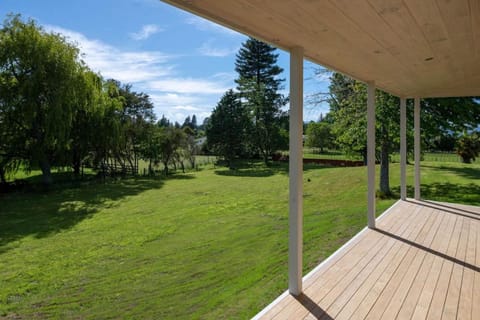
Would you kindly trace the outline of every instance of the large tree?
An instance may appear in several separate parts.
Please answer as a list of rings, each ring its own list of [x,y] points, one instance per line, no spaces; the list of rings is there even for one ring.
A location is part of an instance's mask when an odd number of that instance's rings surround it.
[[[59,34],[48,33],[38,26],[31,20],[25,22],[18,16],[10,15],[4,22],[0,31],[0,105],[2,116],[2,132],[16,132],[9,140],[10,146],[7,150],[15,153],[14,157],[21,157],[29,167],[39,166],[43,175],[43,183],[48,184],[52,183],[51,165],[68,146],[71,125],[74,117],[74,101],[76,94],[78,75],[82,70],[83,66],[79,57],[79,50]]]
[[[239,95],[232,90],[228,90],[223,96],[213,111],[206,127],[206,135],[209,148],[227,161],[227,166],[231,165],[232,160],[244,153],[245,149],[245,143],[249,126],[249,121],[247,113],[240,100]]]
[[[239,76],[236,80],[238,90],[245,105],[249,112],[251,119],[252,127],[249,138],[252,145],[262,156],[266,163],[269,157],[281,143],[280,124],[280,119],[282,115],[281,108],[285,105],[286,100],[279,92],[282,88],[282,82],[285,80],[278,77],[284,70],[277,65],[278,54],[275,53],[276,48],[255,39],[249,38],[242,46],[236,57],[235,70]]]
[[[334,132],[337,137],[337,143],[349,152],[356,152],[366,156],[366,107],[367,101],[366,85],[337,73],[331,76],[330,97],[331,116],[334,123]],[[424,142],[437,136],[461,130],[465,128],[471,129],[477,127],[480,122],[480,105],[476,99],[471,97],[460,97],[456,98],[446,98],[422,99],[421,108],[421,116],[422,138]],[[389,159],[392,152],[398,149],[399,141],[399,99],[387,93],[376,90],[376,124],[377,156],[381,163],[380,180],[380,191],[385,194],[390,194],[389,179]],[[412,147],[413,110],[412,101],[408,102],[408,147]]]

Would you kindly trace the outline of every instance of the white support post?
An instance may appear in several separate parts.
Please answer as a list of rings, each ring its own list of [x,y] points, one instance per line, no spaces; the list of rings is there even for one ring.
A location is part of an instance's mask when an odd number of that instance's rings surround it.
[[[401,188],[401,200],[406,200],[407,193],[406,184],[406,174],[407,152],[406,126],[406,98],[400,98],[400,166]]]
[[[297,47],[291,49],[290,54],[290,112],[289,153],[289,256],[288,260],[289,272],[289,292],[293,295],[299,295],[302,293],[303,229],[303,140],[302,136],[303,132],[303,48]]]
[[[414,167],[415,175],[415,185],[414,198],[419,201],[421,197],[420,188],[420,168],[421,150],[420,135],[421,137],[420,118],[420,98],[415,96],[414,103],[414,147],[415,169]]]
[[[375,198],[376,194],[375,183],[375,166],[376,162],[375,151],[376,144],[375,139],[375,123],[376,119],[375,112],[375,82],[369,82],[367,92],[367,160],[368,182],[368,228],[375,228]]]

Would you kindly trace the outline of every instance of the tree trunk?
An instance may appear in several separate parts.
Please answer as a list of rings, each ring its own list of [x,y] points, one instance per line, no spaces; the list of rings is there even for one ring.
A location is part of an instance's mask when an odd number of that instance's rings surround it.
[[[72,163],[74,175],[77,179],[80,175],[81,165],[81,161],[79,156],[78,155],[76,151],[74,151],[73,154],[73,158]]]
[[[168,161],[166,162],[164,162],[164,170],[165,176],[168,176],[169,172],[168,165]]]
[[[389,185],[389,160],[388,145],[386,142],[382,142],[381,149],[381,158],[380,179],[380,192],[385,195],[390,195],[391,191]]]
[[[191,156],[190,159],[191,168],[194,169],[195,169],[195,156]]]
[[[39,166],[42,172],[42,183],[46,186],[47,186],[51,185],[53,181],[51,173],[51,169],[49,161],[45,158],[44,158],[40,160],[39,161]]]
[[[268,165],[269,161],[268,163],[268,156],[265,152],[264,157],[264,161],[265,165]]]
[[[6,181],[6,177],[5,170],[4,170],[2,165],[0,165],[0,184],[4,184],[8,183]]]
[[[368,159],[367,150],[365,147],[365,149],[361,151],[362,159],[363,157],[363,162],[365,166],[368,165]]]

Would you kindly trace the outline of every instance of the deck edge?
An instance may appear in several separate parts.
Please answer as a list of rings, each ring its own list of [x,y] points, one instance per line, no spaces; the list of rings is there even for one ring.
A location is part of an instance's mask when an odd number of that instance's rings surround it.
[[[328,257],[308,273],[302,278],[302,282],[306,281],[324,265],[334,257],[337,253],[341,251],[351,243],[357,238],[359,237],[368,230],[368,226],[365,227],[333,253],[333,254]],[[289,290],[287,289],[272,302],[254,316],[251,320],[258,320],[267,313],[277,304],[284,298],[289,295]],[[398,204],[402,202],[400,198],[391,206],[386,210],[375,220],[378,221],[388,215]]]

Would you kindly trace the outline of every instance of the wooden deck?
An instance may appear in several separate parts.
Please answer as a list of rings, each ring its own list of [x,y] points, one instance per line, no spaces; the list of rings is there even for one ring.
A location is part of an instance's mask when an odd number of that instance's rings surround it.
[[[365,229],[338,251],[304,278],[304,294],[296,298],[285,293],[254,318],[259,319],[463,319],[480,319],[480,207],[424,201],[407,200],[398,202],[378,219],[376,230]]]

